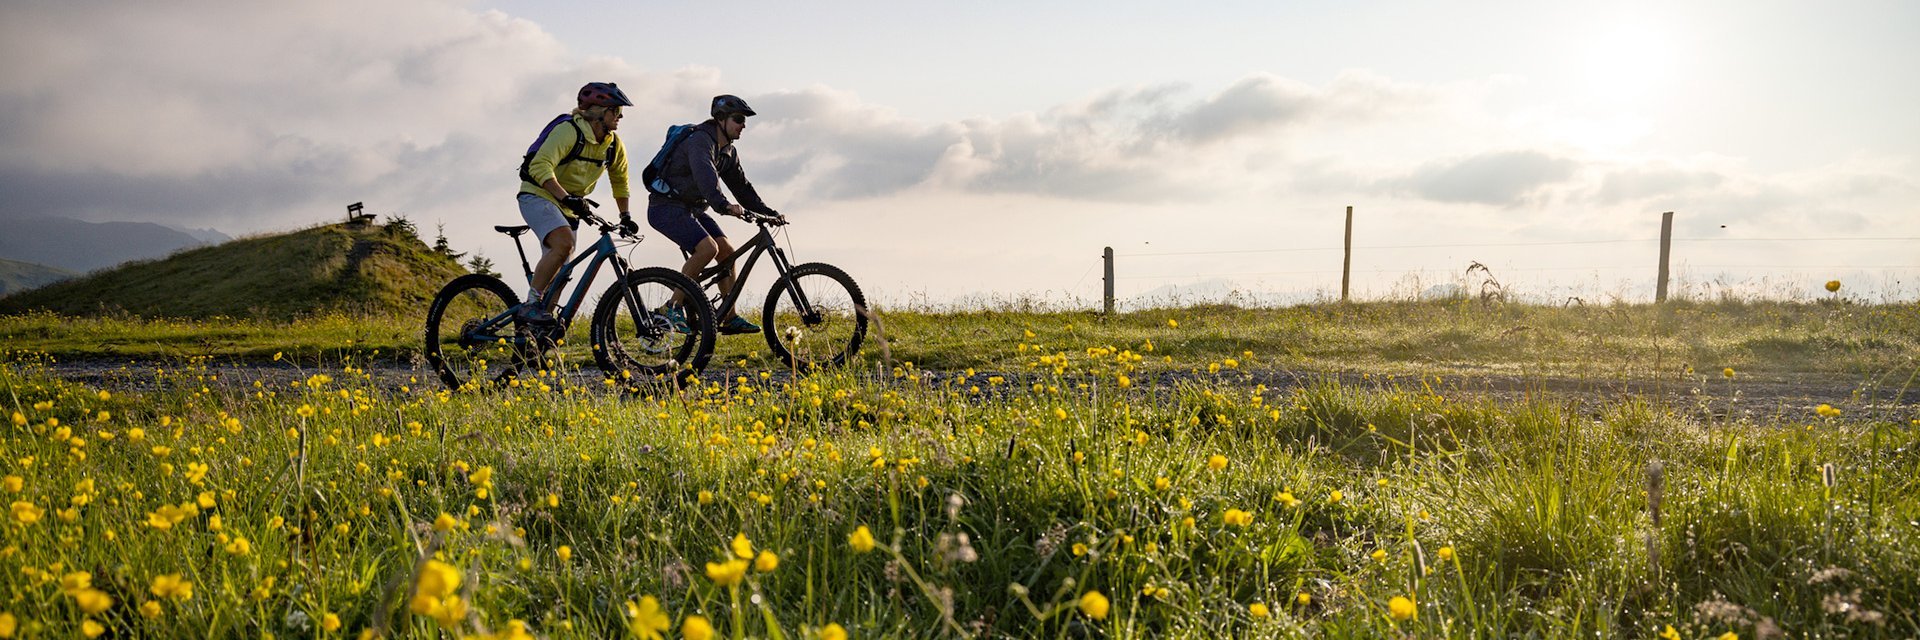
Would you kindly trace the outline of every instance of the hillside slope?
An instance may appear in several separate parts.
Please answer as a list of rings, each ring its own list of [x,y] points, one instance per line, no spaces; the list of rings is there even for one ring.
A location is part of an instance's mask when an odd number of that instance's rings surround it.
[[[75,272],[43,265],[0,258],[0,296],[35,288],[58,281],[74,277]]]
[[[131,263],[0,299],[0,314],[42,310],[71,315],[126,313],[147,317],[202,318],[219,316],[282,319],[331,311],[380,316],[419,314],[442,284],[466,271],[454,260],[434,252],[411,233],[388,226],[350,227],[336,223],[278,235],[253,237],[184,251],[160,260]]]

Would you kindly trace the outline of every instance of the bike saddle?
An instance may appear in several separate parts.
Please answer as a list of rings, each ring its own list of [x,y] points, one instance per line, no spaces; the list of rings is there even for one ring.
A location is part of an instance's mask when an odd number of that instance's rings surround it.
[[[497,232],[505,233],[511,237],[516,237],[530,230],[529,225],[518,225],[516,226],[493,226]]]

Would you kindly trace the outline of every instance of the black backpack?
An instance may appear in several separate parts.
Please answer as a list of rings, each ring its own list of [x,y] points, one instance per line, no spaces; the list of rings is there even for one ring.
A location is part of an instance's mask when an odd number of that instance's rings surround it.
[[[698,124],[684,124],[669,126],[663,145],[642,172],[642,181],[647,191],[677,200],[685,200],[683,196],[675,192],[662,174],[672,153],[685,139],[698,130]]]
[[[613,150],[619,145],[611,143],[617,142],[617,135],[612,132],[607,133],[610,141],[606,157],[598,159],[583,157],[585,142],[585,132],[571,114],[564,114],[557,117],[546,125],[540,134],[528,148],[519,167],[519,175],[523,181],[538,185],[529,172],[531,159],[554,129],[563,122],[571,124],[576,132],[576,139],[570,151],[556,165],[556,170],[566,163],[583,160],[600,165],[603,169],[610,165],[613,155]]]

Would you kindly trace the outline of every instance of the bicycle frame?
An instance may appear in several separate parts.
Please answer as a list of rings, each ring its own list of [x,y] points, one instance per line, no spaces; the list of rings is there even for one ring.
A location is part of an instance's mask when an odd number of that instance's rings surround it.
[[[797,309],[801,310],[802,316],[811,319],[815,313],[800,288],[790,281],[792,265],[784,251],[774,243],[769,225],[761,220],[757,234],[735,250],[731,256],[701,271],[696,281],[704,288],[709,286],[718,287],[719,280],[732,271],[733,265],[745,256],[744,264],[735,278],[733,290],[717,300],[715,318],[723,318],[733,313],[745,284],[762,253],[770,255],[779,277],[790,282],[787,288]]]
[[[570,327],[571,323],[598,274],[603,263],[610,262],[613,266],[616,276],[622,281],[626,279],[630,270],[624,260],[619,257],[610,233],[602,228],[599,240],[584,250],[560,269],[543,293],[543,298],[550,300],[568,284],[575,269],[582,263],[591,259],[582,281],[565,304],[556,310],[555,317],[563,328]],[[476,327],[475,332],[490,331],[509,324],[515,313],[514,308],[486,319]],[[525,274],[530,286],[533,274],[517,234],[514,236],[516,248],[520,253]],[[634,304],[629,298],[628,304]]]

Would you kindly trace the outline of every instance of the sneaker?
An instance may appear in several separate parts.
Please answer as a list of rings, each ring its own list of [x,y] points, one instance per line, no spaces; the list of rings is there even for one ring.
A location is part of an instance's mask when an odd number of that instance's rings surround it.
[[[677,306],[673,306],[666,309],[662,315],[665,317],[674,332],[682,334],[690,334],[691,330],[685,317],[684,310]]]
[[[558,326],[558,320],[546,309],[544,304],[532,303],[523,303],[516,312],[515,319],[537,326]]]
[[[730,335],[748,334],[761,332],[761,328],[739,316],[734,316],[718,328],[720,333]]]

